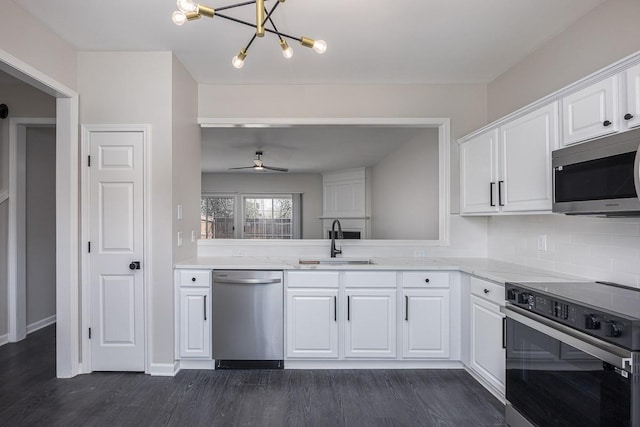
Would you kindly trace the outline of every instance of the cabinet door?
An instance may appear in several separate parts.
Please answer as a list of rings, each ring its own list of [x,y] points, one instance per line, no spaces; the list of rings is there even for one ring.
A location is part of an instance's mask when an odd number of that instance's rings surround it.
[[[622,112],[622,116],[627,129],[640,126],[640,65],[632,67],[626,71],[626,110]]]
[[[374,358],[396,358],[396,289],[346,289],[346,295],[347,301],[345,313],[346,322],[345,329],[345,357]]]
[[[288,289],[287,294],[287,316],[286,325],[287,347],[287,357],[296,358],[338,358],[338,344],[337,289]]]
[[[531,211],[551,211],[552,205],[552,186],[551,151],[557,148],[558,132],[557,126],[558,104],[553,103],[505,125],[500,128],[500,140],[499,144],[500,162],[500,178],[498,182],[498,202],[504,212]]]
[[[497,149],[498,131],[497,129],[478,136],[465,142],[460,145],[461,203],[461,213],[465,214],[498,212],[497,193]]]
[[[617,132],[619,128],[618,109],[618,79],[616,75],[565,97],[562,101],[563,121],[563,145],[567,145],[604,135]]]
[[[503,393],[505,389],[505,351],[503,347],[503,320],[504,316],[499,310],[499,306],[490,302],[471,295],[470,356],[471,368],[493,386]]]
[[[192,289],[180,289],[180,358],[211,358],[211,314],[210,293],[209,289],[198,288]]]
[[[403,358],[449,358],[449,291],[441,289],[436,290],[414,289],[404,289],[403,294],[404,299],[403,328]]]

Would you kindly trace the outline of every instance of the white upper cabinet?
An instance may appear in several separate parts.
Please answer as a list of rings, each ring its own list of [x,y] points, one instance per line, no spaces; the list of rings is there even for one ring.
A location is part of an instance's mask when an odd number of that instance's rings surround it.
[[[618,76],[613,76],[562,98],[563,128],[563,145],[569,145],[608,134],[614,133],[619,130],[618,95],[619,91],[618,82]]]
[[[640,65],[633,66],[625,72],[626,88],[626,108],[621,113],[624,122],[623,126],[626,130],[640,125]]]
[[[554,102],[497,128],[465,141],[460,146],[461,190],[461,214],[491,214],[517,212],[539,212],[550,211],[552,203],[551,162],[551,151],[558,147],[558,103]]]
[[[550,211],[552,207],[552,190],[551,151],[558,148],[558,103],[553,103],[500,127],[499,152],[500,173],[497,186],[498,194],[498,204],[503,212],[542,211]]]
[[[497,184],[498,159],[497,152],[498,130],[494,129],[466,141],[460,145],[461,197],[461,210],[463,214],[495,213],[499,211],[496,188]]]

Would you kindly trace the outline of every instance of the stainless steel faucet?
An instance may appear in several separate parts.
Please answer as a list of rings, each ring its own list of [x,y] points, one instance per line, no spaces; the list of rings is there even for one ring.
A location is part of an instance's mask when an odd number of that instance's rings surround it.
[[[340,239],[344,238],[343,237],[343,233],[341,227],[340,221],[337,219],[335,219],[332,224],[331,231],[331,248],[330,257],[335,258],[337,254],[341,254],[343,250],[339,249],[336,249],[335,243],[336,237],[336,233],[335,229],[336,223],[338,227],[337,237]]]

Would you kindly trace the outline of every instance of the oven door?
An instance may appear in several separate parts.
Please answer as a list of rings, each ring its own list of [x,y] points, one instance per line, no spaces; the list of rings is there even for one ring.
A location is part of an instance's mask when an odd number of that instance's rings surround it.
[[[631,353],[616,348],[612,351],[611,345],[605,343],[603,348],[577,339],[578,332],[517,307],[509,307],[505,309],[506,316],[506,398],[509,405],[532,424],[540,426],[577,427],[601,426],[636,427],[632,414],[633,376],[630,371]],[[511,422],[507,418],[507,425],[527,425],[521,422]]]

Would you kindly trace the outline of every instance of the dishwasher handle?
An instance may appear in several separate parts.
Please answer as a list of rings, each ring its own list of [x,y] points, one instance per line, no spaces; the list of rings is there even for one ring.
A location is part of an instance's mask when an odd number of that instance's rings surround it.
[[[270,284],[281,283],[282,279],[278,278],[274,279],[261,279],[257,278],[253,279],[249,278],[245,279],[217,279],[214,277],[213,283],[234,284],[244,284],[255,285]]]

